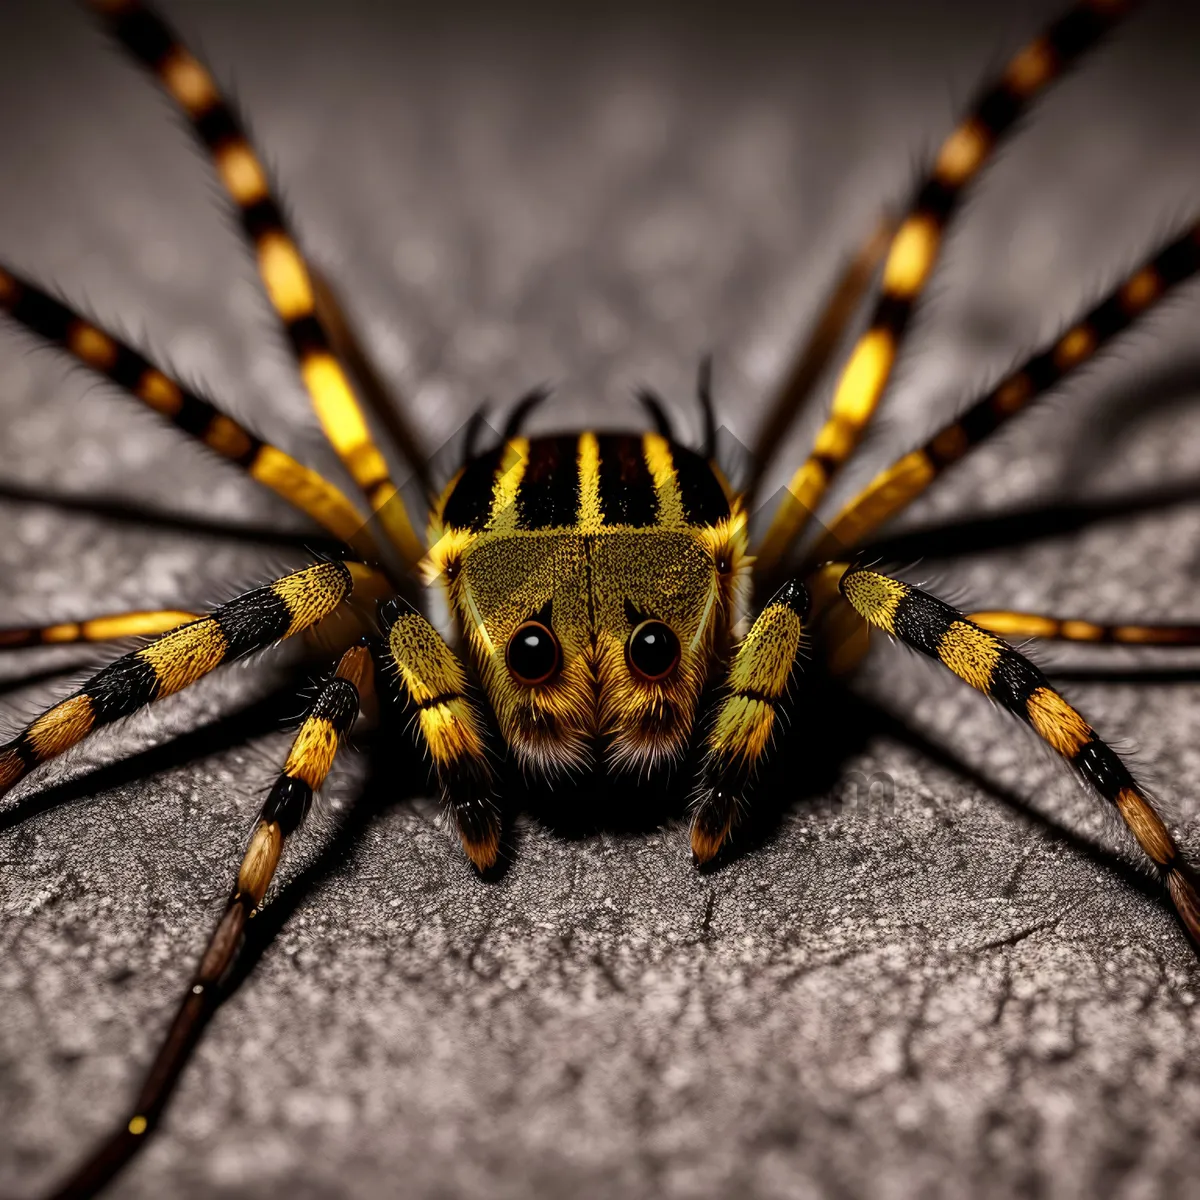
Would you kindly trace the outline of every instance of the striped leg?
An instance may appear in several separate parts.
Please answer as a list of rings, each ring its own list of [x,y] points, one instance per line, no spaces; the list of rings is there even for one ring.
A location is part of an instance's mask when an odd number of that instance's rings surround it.
[[[803,347],[792,362],[762,424],[751,455],[752,473],[746,488],[747,507],[752,510],[762,478],[773,461],[780,445],[826,368],[866,292],[895,232],[892,221],[884,219],[845,267],[824,301],[820,315]]]
[[[1125,0],[1081,0],[1011,60],[1000,79],[982,92],[968,116],[941,145],[930,176],[921,184],[908,213],[893,238],[884,269],[881,291],[865,332],[852,351],[836,386],[829,418],[818,433],[811,455],[794,475],[757,553],[760,570],[770,573],[806,525],[835,474],[857,446],[885,388],[917,302],[933,270],[950,219],[968,186],[992,157],[1000,141],[1037,96],[1103,36],[1130,4]]]
[[[246,238],[253,249],[267,296],[283,325],[324,432],[400,555],[410,565],[418,561],[424,551],[345,371],[334,350],[332,339],[318,312],[313,276],[271,191],[267,171],[249,141],[236,111],[221,94],[209,70],[183,46],[176,34],[159,15],[136,0],[89,0],[90,6],[102,16],[114,37],[140,62],[151,71],[180,108],[213,163],[224,188],[237,209]]]
[[[185,624],[199,619],[199,614],[173,610],[153,610],[149,611],[132,611],[95,617],[76,622],[63,622],[40,627],[0,627],[0,650],[41,646],[104,642],[131,637],[161,634]]]
[[[346,543],[374,558],[374,545],[366,526],[366,518],[335,486],[276,447],[262,441],[216,407],[211,401],[178,383],[135,350],[24,279],[0,266],[0,309],[35,334],[65,349],[72,357],[111,381],[194,439],[245,470],[255,481],[269,488]]]
[[[69,749],[94,730],[187,687],[217,667],[307,629],[332,612],[352,595],[357,573],[366,575],[365,569],[339,562],[326,562],[292,573],[266,586],[249,591],[214,609],[210,614],[157,637],[147,645],[116,659],[92,678],[79,691],[45,711],[8,743],[0,746],[0,796],[34,768]]]
[[[803,585],[790,580],[768,602],[737,649],[729,669],[724,693],[718,702],[705,738],[705,753],[691,825],[691,845],[696,864],[709,862],[723,846],[736,820],[745,789],[773,741],[778,707],[785,697],[803,640],[803,626],[810,600]]]
[[[841,587],[844,595],[864,619],[930,657],[1019,717],[1070,763],[1114,807],[1163,878],[1180,919],[1192,939],[1200,944],[1200,897],[1195,876],[1163,822],[1118,755],[1098,737],[1084,718],[1051,686],[1043,674],[1021,654],[947,604],[907,584],[867,570],[851,569],[843,576]]]
[[[388,638],[389,649],[414,711],[421,740],[432,759],[444,800],[454,820],[464,849],[474,866],[482,872],[497,862],[501,830],[500,812],[493,798],[493,773],[487,757],[483,717],[467,694],[467,677],[460,662],[431,624],[407,602],[397,599],[383,606],[380,617]]]
[[[1108,296],[966,410],[923,445],[883,471],[834,518],[813,555],[815,561],[846,553],[922,494],[945,469],[957,461],[1091,357],[1176,286],[1200,271],[1200,220],[1180,236],[1165,244]]]
[[[967,619],[988,631],[1008,637],[1033,638],[1102,644],[1193,646],[1200,645],[1200,625],[1190,624],[1175,625],[1157,624],[1103,624],[1081,619],[1049,617],[1045,615],[1007,610],[991,610],[967,614]]]
[[[321,687],[297,735],[282,772],[268,796],[254,826],[231,893],[135,1103],[131,1117],[55,1193],[56,1200],[93,1196],[129,1161],[156,1124],[206,1024],[220,1002],[223,982],[228,978],[243,948],[247,923],[256,915],[278,866],[286,840],[304,823],[314,794],[328,775],[340,741],[357,717],[364,693],[372,687],[373,668],[369,651],[361,644],[345,652],[334,674]]]

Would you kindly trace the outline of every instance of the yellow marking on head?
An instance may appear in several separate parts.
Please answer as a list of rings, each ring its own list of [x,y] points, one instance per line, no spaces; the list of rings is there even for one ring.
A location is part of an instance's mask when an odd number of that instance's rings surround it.
[[[136,653],[138,657],[152,666],[158,680],[157,698],[161,698],[175,693],[191,684],[221,664],[225,656],[227,644],[218,622],[212,618],[207,618],[168,633]]]
[[[1095,350],[1097,343],[1097,338],[1093,330],[1086,324],[1082,324],[1072,329],[1061,338],[1054,351],[1054,360],[1059,369],[1067,369],[1076,365]]]
[[[315,352],[308,355],[301,364],[302,375],[322,427],[338,455],[360,487],[370,488],[387,479],[387,468],[382,456],[372,439],[361,410],[341,366],[330,353]]]
[[[237,889],[250,898],[255,908],[261,903],[280,860],[284,840],[279,823],[260,820],[256,823],[239,869],[237,884]]]
[[[1057,71],[1057,58],[1052,45],[1047,37],[1043,35],[1023,48],[1010,62],[1004,74],[1004,83],[1019,98],[1027,97],[1048,83]]]
[[[850,570],[843,576],[840,585],[842,593],[854,608],[865,620],[889,633],[895,633],[895,617],[901,602],[908,596],[912,589],[905,583],[874,572],[862,570]]]
[[[943,144],[936,159],[934,170],[935,177],[941,182],[952,187],[961,186],[976,173],[984,161],[992,145],[992,138],[986,127],[976,117],[971,117],[952,132]]]
[[[994,411],[1007,416],[1019,411],[1028,401],[1033,393],[1033,386],[1029,376],[1022,372],[1006,380],[995,390],[991,404]]]
[[[882,286],[885,293],[906,298],[914,296],[924,284],[934,264],[941,238],[940,224],[928,214],[914,214],[907,218],[896,233],[884,268]]]
[[[127,637],[165,633],[183,624],[200,619],[197,614],[174,610],[135,612],[94,618],[82,623],[81,630],[82,637],[88,641],[105,641]]]
[[[0,268],[0,303],[6,307],[14,305],[20,294],[21,289],[16,280],[2,268]]]
[[[116,362],[119,350],[116,343],[107,334],[82,320],[77,319],[70,326],[67,336],[67,346],[74,355],[95,369],[102,372],[110,370]]]
[[[155,368],[146,368],[136,386],[136,396],[164,416],[173,417],[181,410],[183,401],[181,390],[177,384]]]
[[[836,419],[844,420],[860,430],[866,423],[874,409],[888,377],[895,357],[896,347],[894,335],[888,329],[876,328],[869,331],[860,339],[842,373],[831,406],[831,415]]]
[[[969,620],[994,633],[1011,636],[1052,638],[1059,634],[1060,626],[1058,620],[1033,614],[1001,610],[973,612],[968,615]]]
[[[250,476],[295,504],[348,543],[357,547],[371,537],[365,529],[365,518],[343,493],[318,474],[274,446],[263,444],[249,467]]]
[[[577,446],[577,467],[579,475],[580,501],[578,524],[581,533],[593,533],[600,530],[602,522],[599,479],[600,455],[598,440],[593,432],[584,432],[579,435]]]
[[[973,687],[985,693],[989,691],[992,673],[1001,653],[1001,645],[996,638],[964,621],[954,621],[940,640],[937,650],[939,660],[955,674]]]
[[[1139,271],[1126,282],[1120,290],[1120,302],[1125,311],[1130,314],[1137,314],[1161,294],[1163,283],[1159,274],[1151,265]]]
[[[46,644],[69,643],[79,640],[82,631],[79,623],[73,622],[67,622],[46,627],[41,631],[41,640]]]
[[[193,117],[201,116],[219,101],[219,93],[211,76],[201,63],[182,47],[176,45],[158,65],[158,72],[163,84],[176,101]]]
[[[213,153],[216,168],[228,192],[240,207],[246,208],[264,199],[269,194],[269,186],[264,168],[252,149],[244,139],[239,138],[225,142]]]
[[[140,1114],[132,1117],[128,1123],[127,1128],[129,1133],[135,1136],[139,1136],[145,1133],[148,1127],[148,1121],[146,1117]],[[115,8],[118,5],[111,5]],[[95,0],[91,1],[95,4]]]
[[[678,527],[685,524],[681,495],[670,447],[666,439],[656,433],[645,433],[643,437],[643,454],[654,483],[659,505],[659,524],[668,527]]]
[[[489,527],[498,530],[515,530],[517,526],[517,496],[529,459],[529,440],[523,437],[517,437],[510,440],[503,448],[496,476],[493,483],[492,499],[488,523]]]
[[[282,599],[292,617],[291,623],[285,636],[291,636],[312,625],[330,613],[350,594],[353,578],[347,583],[342,565],[338,563],[321,563],[304,569],[274,582],[270,587]]]
[[[463,596],[476,632],[488,655],[493,655],[495,651],[495,646],[487,630],[484,619],[473,594],[469,581],[464,580],[463,591]]]
[[[1105,630],[1103,626],[1091,622],[1080,620],[1064,620],[1061,626],[1061,634],[1065,639],[1080,641],[1099,641],[1103,639]]]
[[[313,310],[314,301],[311,281],[306,267],[295,245],[287,235],[277,230],[270,230],[259,237],[257,245],[257,257],[260,273],[272,304],[283,320],[288,322],[310,314]]]
[[[26,740],[33,747],[38,761],[43,761],[62,753],[82,740],[92,729],[95,717],[91,699],[84,694],[67,699],[50,709],[31,724],[26,733]]]
[[[211,420],[203,435],[203,442],[215,451],[230,459],[240,459],[251,450],[253,444],[250,436],[243,428],[230,418],[218,412]]]
[[[1093,735],[1092,729],[1077,711],[1072,708],[1062,696],[1046,687],[1040,687],[1032,693],[1027,702],[1026,707],[1031,723],[1040,736],[1065,757],[1072,758],[1090,741]]]
[[[1131,788],[1123,788],[1118,793],[1115,803],[1121,815],[1146,853],[1160,866],[1165,865],[1177,855],[1176,847],[1161,818],[1155,813],[1147,800]]]
[[[315,791],[321,787],[334,761],[338,744],[338,736],[333,724],[325,717],[311,716],[304,721],[295,739],[284,768],[285,775],[303,780]]]
[[[24,775],[26,768],[24,762],[18,752],[14,749],[8,749],[0,752],[0,792],[4,792],[14,784]]]
[[[941,430],[933,439],[930,446],[935,456],[944,464],[952,463],[963,456],[969,448],[970,443],[966,431],[960,423],[955,423]]]

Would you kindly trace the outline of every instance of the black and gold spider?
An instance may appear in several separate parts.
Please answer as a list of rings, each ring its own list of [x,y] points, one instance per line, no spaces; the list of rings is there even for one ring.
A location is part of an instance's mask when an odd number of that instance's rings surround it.
[[[346,733],[373,695],[376,670],[395,671],[467,855],[481,872],[496,866],[502,837],[494,738],[528,774],[555,782],[588,768],[647,775],[694,754],[698,761],[690,840],[697,864],[710,863],[728,843],[767,751],[806,639],[839,670],[854,665],[872,626],[923,652],[1024,720],[1112,804],[1160,873],[1186,932],[1200,942],[1200,900],[1195,876],[1154,807],[1120,758],[1005,636],[1165,644],[1200,643],[1197,626],[1107,625],[1012,612],[962,613],[923,591],[861,564],[867,539],[980,442],[1056,384],[1200,266],[1200,223],[1188,228],[923,446],[900,459],[844,507],[816,537],[803,538],[832,478],[854,453],[886,387],[907,328],[961,196],[1029,105],[1130,7],[1121,0],[1082,0],[1013,58],[942,145],[904,216],[881,226],[844,273],[767,419],[748,486],[736,491],[718,467],[707,367],[698,387],[706,434],[698,451],[679,443],[658,400],[644,396],[654,431],[525,437],[522,424],[541,392],[518,405],[495,446],[476,450],[482,420],[473,424],[463,465],[432,502],[423,540],[370,432],[369,419],[383,428],[423,483],[421,443],[388,399],[329,288],[304,259],[272,194],[266,170],[210,74],[159,17],[134,0],[93,0],[92,6],[184,111],[233,202],[325,433],[367,502],[363,511],[329,482],[253,434],[129,346],[12,271],[0,267],[0,308],[273,489],[339,540],[345,551],[198,615],[173,611],[114,614],[36,629],[0,629],[0,646],[155,637],[108,666],[0,747],[0,792],[101,727],[189,685],[221,665],[308,630],[338,645],[338,666],[321,686],[252,831],[231,895],[133,1110],[119,1131],[57,1193],[88,1196],[104,1185],[146,1139],[242,951],[247,923],[261,907],[288,838],[300,827]],[[839,377],[829,416],[763,536],[752,546],[747,514],[774,448],[824,368],[881,264],[879,295]],[[461,644],[461,659],[418,607],[420,581],[444,589]],[[740,637],[751,589],[765,598]]]

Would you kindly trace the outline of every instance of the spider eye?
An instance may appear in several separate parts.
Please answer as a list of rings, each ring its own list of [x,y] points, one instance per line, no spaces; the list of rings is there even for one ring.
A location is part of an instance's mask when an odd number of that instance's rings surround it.
[[[561,661],[561,651],[559,643],[552,630],[538,621],[527,621],[518,627],[511,637],[506,650],[506,660],[510,673],[521,683],[531,687],[545,682],[558,671]]]
[[[676,667],[680,659],[680,644],[674,632],[663,622],[655,620],[645,620],[638,625],[631,634],[626,647],[626,658],[634,674],[646,682],[658,682],[667,677]]]

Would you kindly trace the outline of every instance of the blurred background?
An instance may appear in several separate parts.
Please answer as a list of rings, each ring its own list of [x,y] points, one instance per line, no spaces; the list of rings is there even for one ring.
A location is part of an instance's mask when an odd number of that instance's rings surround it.
[[[512,872],[491,888],[472,879],[429,804],[390,807],[290,898],[294,911],[253,978],[218,1015],[161,1132],[115,1195],[377,1195],[463,1196],[1172,1194],[1200,1170],[1195,958],[1109,818],[1022,732],[924,663],[883,646],[862,676],[849,724],[881,705],[931,741],[915,748],[895,726],[865,727],[844,768],[897,781],[887,810],[850,802],[836,772],[802,783],[769,843],[712,877],[693,874],[678,831],[569,841],[530,824]],[[384,373],[435,450],[485,397],[500,407],[542,380],[558,388],[533,428],[642,423],[629,389],[647,382],[663,392],[688,430],[697,361],[713,352],[720,421],[744,444],[840,261],[911,184],[983,77],[1059,10],[1036,2],[549,6],[208,3],[164,4],[182,34],[238,96],[308,252],[334,279]],[[300,702],[269,699],[285,677],[266,664],[223,673],[43,774],[57,799],[0,824],[5,872],[0,983],[0,1191],[26,1196],[64,1170],[124,1107],[223,895],[235,856],[287,739],[270,730]],[[157,90],[72,5],[9,0],[0,9],[0,261],[56,289],[209,392],[255,431],[339,479],[207,166]],[[1037,109],[964,208],[880,419],[834,502],[912,446],[1200,210],[1200,11],[1184,1],[1149,4]],[[0,625],[215,601],[304,557],[304,521],[103,384],[0,326]],[[1095,504],[1200,479],[1200,299],[1193,285],[1050,401],[943,480],[905,520],[912,527],[1019,510]],[[1028,608],[1090,618],[1198,620],[1200,507],[1185,502],[922,566],[935,587],[967,606]],[[1197,663],[1179,655],[1049,651],[1096,725],[1128,747],[1185,819],[1199,787]],[[0,660],[2,727],[62,692],[76,652],[51,649]],[[767,490],[783,486],[820,416],[817,404],[783,448]],[[343,812],[361,782],[362,763],[345,763],[329,806]],[[397,795],[421,792],[421,765],[397,749]],[[332,819],[303,842],[291,876],[319,860]]]

